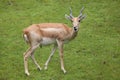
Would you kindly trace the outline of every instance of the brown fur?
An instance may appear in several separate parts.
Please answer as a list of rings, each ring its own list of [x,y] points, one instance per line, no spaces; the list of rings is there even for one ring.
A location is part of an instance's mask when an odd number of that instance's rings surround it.
[[[43,37],[54,38],[60,40],[67,40],[65,39],[70,40],[72,40],[74,37],[75,39],[76,33],[71,33],[72,31],[73,30],[66,25],[61,23],[43,23],[41,24],[34,24],[25,29],[24,29],[23,33],[24,31],[24,35],[25,33],[28,37],[31,43],[31,38],[30,40],[31,36],[28,34],[32,31],[33,31],[38,34],[40,34],[38,35],[42,38]],[[45,31],[41,30],[45,28],[54,28],[59,29],[59,28],[63,30],[61,31],[57,32]]]

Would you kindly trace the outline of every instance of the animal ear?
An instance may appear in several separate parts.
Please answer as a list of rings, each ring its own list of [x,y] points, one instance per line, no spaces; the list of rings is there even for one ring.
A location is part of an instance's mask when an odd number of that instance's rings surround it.
[[[69,20],[72,20],[72,18],[66,14],[65,13],[65,18]]]

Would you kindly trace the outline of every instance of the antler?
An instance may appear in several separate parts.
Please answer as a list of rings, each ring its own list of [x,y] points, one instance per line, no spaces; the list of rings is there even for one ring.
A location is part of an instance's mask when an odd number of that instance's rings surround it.
[[[80,15],[77,17],[82,17],[82,12],[84,9],[84,7],[82,7],[82,9],[80,11]]]
[[[70,6],[70,17],[73,18],[75,17],[72,15],[72,10]]]

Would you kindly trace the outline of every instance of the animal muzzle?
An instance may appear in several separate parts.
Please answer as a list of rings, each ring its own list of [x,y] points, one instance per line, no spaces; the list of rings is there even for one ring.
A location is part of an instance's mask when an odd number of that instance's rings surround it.
[[[78,31],[78,28],[77,27],[73,27],[74,29],[74,31]]]

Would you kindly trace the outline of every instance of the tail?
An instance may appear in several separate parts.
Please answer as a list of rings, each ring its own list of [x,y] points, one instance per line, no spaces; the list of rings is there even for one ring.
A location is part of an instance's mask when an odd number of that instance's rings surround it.
[[[26,43],[30,43],[29,38],[26,32],[25,34],[24,32],[23,37],[26,42]]]

